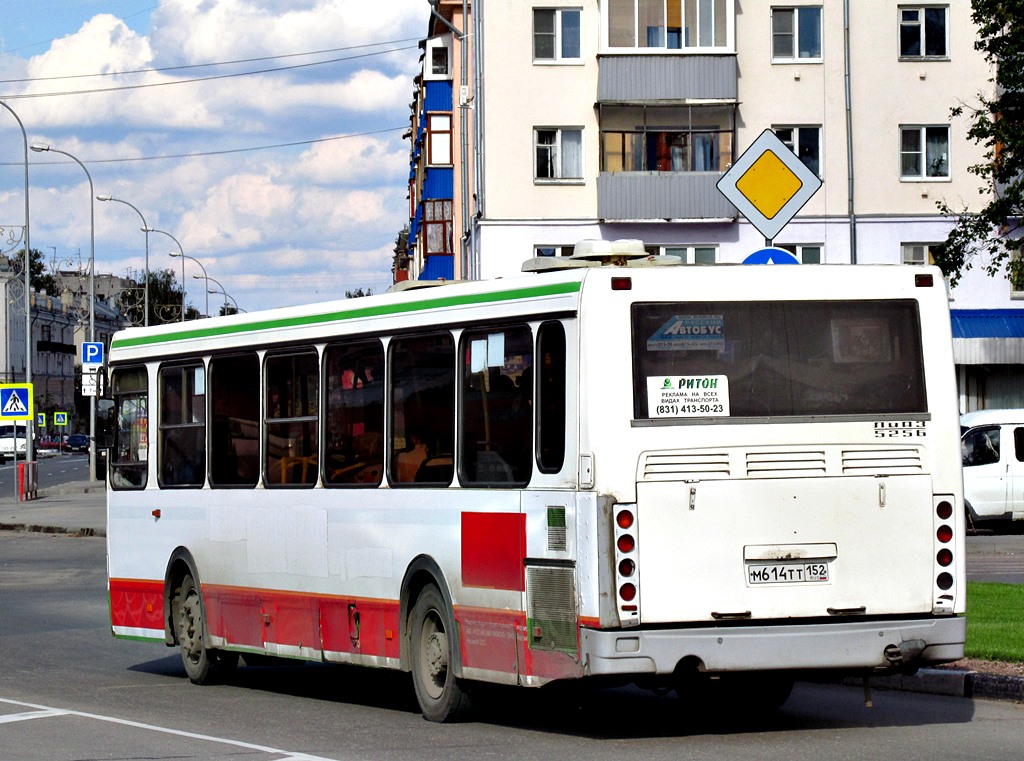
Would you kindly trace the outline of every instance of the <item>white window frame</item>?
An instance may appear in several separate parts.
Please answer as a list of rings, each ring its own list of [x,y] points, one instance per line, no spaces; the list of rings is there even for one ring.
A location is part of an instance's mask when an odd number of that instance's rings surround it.
[[[824,49],[824,10],[822,5],[790,5],[788,6],[773,6],[770,11],[771,15],[770,29],[771,33],[770,47],[772,63],[794,64],[823,62]],[[818,10],[818,36],[819,50],[817,56],[800,57],[799,46],[801,19],[802,11],[808,11],[813,9]],[[791,48],[788,55],[777,55],[775,51],[776,25],[776,13],[791,13],[793,21],[793,38]]]
[[[535,126],[533,130],[533,155],[532,159],[534,179],[534,184],[583,184],[585,180],[585,169],[584,164],[586,153],[584,143],[584,128],[580,126]],[[546,148],[549,144],[540,144],[539,139],[540,132],[555,132],[555,143],[550,144],[554,146],[555,152],[554,171],[556,176],[548,177],[541,177],[537,175],[537,159],[538,151],[542,146]],[[580,176],[563,176],[566,169],[564,145],[564,136],[566,132],[577,132],[580,136],[578,161]]]
[[[816,173],[819,178],[823,178],[823,152],[824,146],[822,138],[822,126],[814,124],[787,124],[783,125],[773,125],[772,129],[783,143],[796,155],[803,160],[800,154],[801,148],[802,131],[813,130],[817,132],[817,153],[816,157],[817,165]],[[788,130],[792,133],[788,138],[779,132]]]
[[[532,47],[533,63],[539,65],[583,65],[582,49],[584,37],[584,15],[582,7],[534,7],[532,16],[533,22],[532,37]],[[537,12],[550,12],[554,14],[553,49],[553,56],[549,58],[538,57],[536,41],[538,33],[536,26]],[[567,57],[562,55],[562,49],[564,30],[564,17],[566,13],[576,13],[579,18],[578,42],[579,54],[575,57]]]
[[[825,259],[824,254],[825,248],[823,243],[813,242],[815,243],[794,243],[776,244],[777,247],[790,252],[798,259],[801,264],[823,264]],[[815,249],[817,252],[817,262],[811,262],[805,260],[810,249]]]
[[[725,25],[724,42],[720,45],[703,46],[697,45],[685,46],[685,39],[681,41],[681,48],[668,48],[667,32],[664,47],[650,47],[638,45],[639,30],[638,25],[639,12],[638,8],[639,0],[633,0],[633,46],[612,46],[610,42],[611,26],[608,0],[604,0],[601,4],[601,28],[602,52],[614,54],[674,55],[699,54],[712,52],[719,53],[735,53],[735,0],[724,0],[724,8],[723,12]],[[698,0],[694,5],[698,17],[694,27],[700,32],[702,7],[711,9],[712,17],[710,24],[712,29],[717,27],[714,8],[715,0]],[[686,21],[685,14],[690,0],[664,0],[664,18],[668,18],[668,4],[679,6],[683,25],[681,33],[685,38]]]
[[[899,142],[898,147],[900,180],[904,182],[950,182],[952,177],[951,136],[950,124],[930,124],[926,125],[899,125]],[[946,136],[946,149],[945,153],[946,173],[942,175],[929,175],[927,169],[927,131],[935,129],[944,129]],[[920,174],[904,174],[903,156],[912,153],[904,150],[904,134],[917,131],[919,136],[918,150],[912,154],[919,156]]]
[[[948,5],[924,4],[920,5],[900,5],[897,9],[897,50],[900,60],[914,61],[927,60],[949,60],[950,37],[949,32],[950,14]],[[942,10],[944,17],[943,23],[944,45],[945,52],[937,55],[931,55],[926,52],[925,21],[924,15],[926,10]],[[904,27],[917,25],[918,30],[919,44],[921,52],[916,55],[904,53],[902,47],[902,34]],[[918,17],[916,21],[905,19],[904,13],[917,13]]]
[[[907,265],[924,266],[932,263],[931,248],[940,244],[939,243],[917,242],[905,242],[901,244],[901,263]]]
[[[432,166],[453,166],[453,149],[454,145],[453,134],[453,118],[451,112],[432,112],[427,114],[427,165]],[[434,124],[435,120],[440,121],[445,119],[448,123],[447,128]]]
[[[662,245],[652,244],[644,247],[647,252],[656,255],[668,255],[680,257],[685,265],[708,265],[720,263],[720,250],[717,244],[668,244]]]

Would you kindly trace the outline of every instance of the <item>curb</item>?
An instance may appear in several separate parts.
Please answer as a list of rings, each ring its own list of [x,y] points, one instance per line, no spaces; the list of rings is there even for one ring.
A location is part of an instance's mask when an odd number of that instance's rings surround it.
[[[69,535],[79,537],[105,537],[106,533],[104,529],[84,528],[73,528],[58,526],[52,526],[35,524],[15,523],[0,523],[0,531],[33,533]]]
[[[881,689],[923,693],[972,699],[978,698],[1024,702],[1024,677],[1006,676],[970,671],[961,671],[949,669],[924,668],[913,675],[897,675],[870,678],[871,687]],[[844,680],[843,683],[853,685],[860,680]]]

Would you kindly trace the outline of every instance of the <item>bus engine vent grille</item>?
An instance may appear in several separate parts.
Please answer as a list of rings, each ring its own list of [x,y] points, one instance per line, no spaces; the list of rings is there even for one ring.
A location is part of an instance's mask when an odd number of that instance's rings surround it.
[[[547,550],[551,552],[564,552],[567,548],[566,519],[565,507],[559,507],[549,506],[547,509]]]
[[[527,586],[527,615],[528,641],[530,649],[574,653],[578,653],[578,637],[576,603],[575,576],[573,567],[526,566]]]
[[[848,450],[842,450],[842,470],[845,475],[892,475],[922,473],[923,469],[920,450],[912,447],[906,448]]]
[[[691,451],[689,452],[661,452],[648,454],[644,461],[642,479],[648,481],[662,481],[693,480],[713,478],[727,478],[731,477],[730,458],[728,451]]]
[[[826,453],[821,450],[795,451],[786,450],[772,450],[768,451],[751,451],[746,453],[746,472],[748,477],[780,477],[823,476],[826,472]]]

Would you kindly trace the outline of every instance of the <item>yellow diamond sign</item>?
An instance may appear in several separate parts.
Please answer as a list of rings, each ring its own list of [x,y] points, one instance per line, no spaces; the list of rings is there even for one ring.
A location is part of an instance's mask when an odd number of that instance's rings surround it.
[[[717,184],[721,193],[770,241],[778,233],[821,186],[821,180],[770,130],[765,130],[722,177]]]
[[[736,183],[737,188],[767,219],[773,219],[801,188],[802,182],[773,151],[768,150],[760,155]]]

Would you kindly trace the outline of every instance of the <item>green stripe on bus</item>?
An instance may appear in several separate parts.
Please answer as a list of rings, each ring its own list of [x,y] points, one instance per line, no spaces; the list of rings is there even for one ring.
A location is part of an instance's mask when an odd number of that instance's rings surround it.
[[[389,315],[476,304],[482,304],[546,296],[560,295],[578,292],[582,283],[575,281],[527,288],[511,291],[443,297],[420,302],[391,304],[327,313],[266,320],[243,324],[181,330],[172,334],[115,339],[112,343],[112,348],[120,349],[186,340],[255,332],[265,330],[319,325],[332,322]]]

